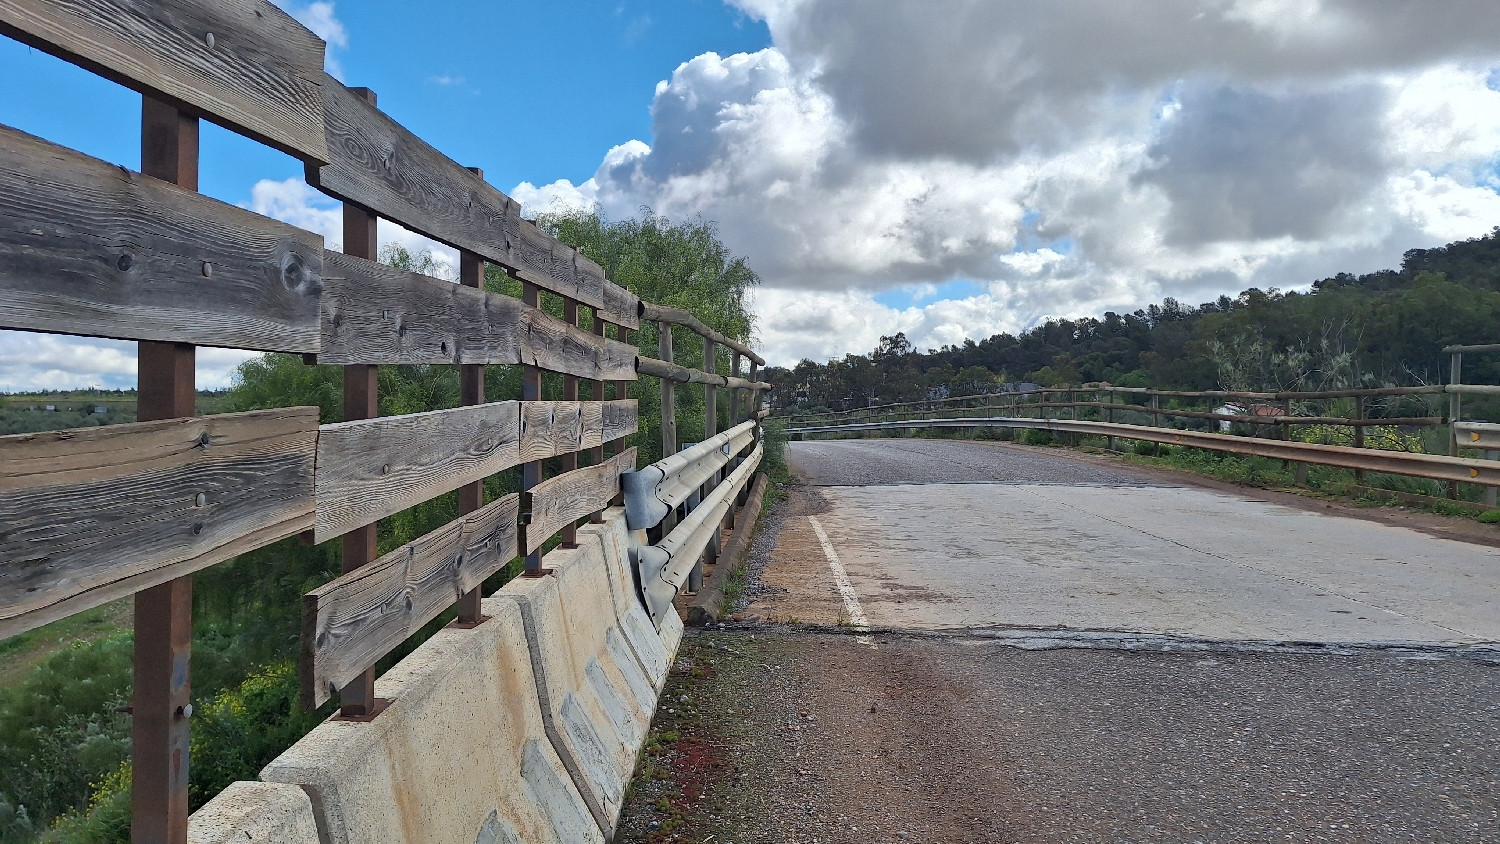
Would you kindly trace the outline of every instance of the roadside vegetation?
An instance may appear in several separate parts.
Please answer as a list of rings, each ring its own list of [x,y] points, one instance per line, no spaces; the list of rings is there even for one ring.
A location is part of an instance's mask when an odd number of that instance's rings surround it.
[[[124,842],[128,840],[130,721],[120,710],[131,702],[131,603],[127,600],[74,616],[0,643],[0,844]],[[291,538],[200,572],[194,577],[194,631],[191,666],[194,707],[190,797],[194,809],[235,780],[255,778],[261,767],[326,717],[333,707],[310,713],[299,709],[297,668],[302,594],[338,576],[341,552],[338,541],[308,547]],[[699,220],[675,223],[647,212],[641,220],[611,221],[590,213],[545,217],[539,224],[603,265],[609,277],[652,302],[689,309],[721,334],[749,341],[753,326],[743,295],[759,281],[746,262],[723,247],[712,224]],[[228,392],[199,394],[199,412],[232,412],[292,406],[318,406],[322,423],[342,419],[342,374],[338,367],[305,365],[298,356],[272,354],[246,361]],[[0,419],[10,433],[134,421],[134,392],[6,396]],[[391,366],[379,368],[381,415],[422,412],[459,406],[458,370],[450,366]],[[379,522],[379,551],[386,553],[458,517],[457,494],[451,493]],[[645,463],[661,457],[657,382],[633,384],[643,428],[632,439]],[[703,390],[683,389],[677,392],[679,437],[689,442],[704,432]],[[493,401],[520,397],[520,367],[487,366],[485,396]],[[381,260],[404,269],[433,272],[432,256],[387,246]],[[382,672],[451,620],[451,614],[438,617],[377,667]],[[519,282],[492,266],[485,283],[492,290],[519,297]],[[486,479],[487,501],[518,489],[516,472]],[[697,367],[702,363],[702,344],[681,342],[678,362]],[[652,325],[632,335],[644,353],[654,356],[658,338]],[[484,584],[488,593],[519,572],[519,559]],[[779,437],[767,455],[768,471],[785,473]],[[543,398],[561,398],[561,376],[544,377]],[[545,305],[560,318],[562,302],[548,294]],[[727,402],[720,402],[720,430],[728,423]],[[46,410],[47,403],[76,410]]]
[[[871,353],[818,363],[807,359],[790,369],[768,371],[767,379],[779,385],[772,398],[779,412],[794,415],[998,391],[1003,384],[1074,385],[1094,382],[1172,390],[1307,391],[1446,383],[1448,375],[1444,345],[1500,343],[1500,231],[1489,236],[1406,253],[1400,268],[1361,275],[1343,274],[1312,282],[1306,293],[1252,289],[1195,306],[1168,299],[1132,313],[1105,313],[1102,318],[1054,319],[1015,335],[1004,333],[939,349],[917,350],[903,334],[885,337]],[[1500,355],[1468,355],[1463,363],[1466,383],[1500,384]]]

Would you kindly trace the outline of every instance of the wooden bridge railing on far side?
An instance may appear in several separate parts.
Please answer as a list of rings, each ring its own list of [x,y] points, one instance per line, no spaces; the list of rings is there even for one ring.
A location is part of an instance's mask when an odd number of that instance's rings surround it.
[[[1500,424],[1461,420],[1461,396],[1500,396],[1500,386],[1460,384],[1462,351],[1500,351],[1500,346],[1445,348],[1454,356],[1453,377],[1448,385],[1290,392],[1180,391],[1092,384],[897,403],[789,417],[786,433],[799,436],[938,428],[1030,428],[1106,438],[1112,451],[1119,439],[1151,443],[1185,445],[1202,449],[1268,457],[1296,464],[1297,484],[1305,483],[1307,464],[1353,469],[1357,484],[1363,484],[1368,471],[1445,481],[1450,499],[1457,497],[1457,484],[1465,482],[1483,486],[1486,505],[1494,507],[1500,480]],[[1394,443],[1374,440],[1369,434],[1448,428],[1444,455],[1403,448],[1408,443],[1399,436]],[[1298,432],[1347,430],[1348,445],[1298,440]],[[1430,402],[1447,394],[1449,415],[1431,415]],[[1464,457],[1463,449],[1482,451],[1486,460]]]
[[[0,32],[142,93],[142,170],[136,173],[7,127],[0,131],[0,328],[140,341],[139,423],[0,438],[0,638],[124,597],[135,595],[135,679],[132,705],[133,841],[185,842],[191,685],[187,672],[193,572],[300,533],[319,543],[342,537],[343,574],[304,597],[301,666],[304,703],[313,707],[337,694],[344,719],[376,717],[373,665],[423,625],[456,605],[459,625],[481,625],[479,586],[519,555],[527,576],[544,576],[539,553],[551,539],[573,543],[575,527],[620,499],[620,474],[635,469],[638,408],[628,388],[642,373],[662,379],[667,433],[676,383],[728,390],[735,423],[755,414],[757,354],[686,313],[646,303],[608,279],[602,267],[521,217],[519,204],[379,111],[373,91],[346,87],[324,73],[324,42],[266,0],[0,0]],[[326,251],[320,236],[198,194],[198,130],[203,118],[302,160],[309,183],[343,202],[343,253]],[[344,421],[319,426],[317,409],[307,406],[194,418],[194,350],[198,345],[301,354],[307,362],[343,366]],[[460,367],[461,407],[400,416],[378,416],[378,366],[441,363]],[[390,220],[460,250],[459,284],[375,263],[377,220]],[[457,489],[461,518],[386,554],[376,554],[376,521]],[[639,356],[630,336],[644,317],[694,330],[709,348],[707,372]],[[520,401],[484,396],[483,367],[495,364],[525,367]],[[485,502],[483,478],[519,468],[522,491]],[[521,283],[520,300],[482,289],[486,265],[498,266]],[[715,344],[734,350],[732,375],[713,373]],[[543,401],[542,373],[561,376],[561,400]],[[563,472],[545,478],[544,461],[560,457]],[[547,296],[561,299],[562,320],[547,313]],[[742,356],[752,360],[749,380],[738,377]]]

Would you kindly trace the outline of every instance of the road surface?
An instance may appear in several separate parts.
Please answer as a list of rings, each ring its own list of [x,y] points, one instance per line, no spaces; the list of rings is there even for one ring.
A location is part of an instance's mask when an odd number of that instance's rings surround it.
[[[1471,643],[1500,641],[1500,550],[1321,510],[1269,502],[1254,492],[1231,494],[1156,478],[1033,448],[964,441],[876,439],[792,443],[789,461],[809,485],[802,494],[806,517],[791,520],[781,531],[776,568],[766,579],[787,592],[750,609],[765,616],[829,623],[850,621],[850,605],[829,576],[831,559],[844,568],[861,612],[873,627],[904,629],[1027,627],[1159,633],[1217,639],[1369,643]]]
[[[961,441],[867,440],[791,444],[789,459],[806,483],[767,514],[752,552],[746,616],[777,622],[688,634],[676,664],[617,841],[728,844],[832,844],[924,842],[1500,842],[1500,653],[1486,644],[1496,638],[1497,559],[1487,525],[1446,530],[1437,518],[1353,511],[1251,490],[1236,491],[1055,450]]]

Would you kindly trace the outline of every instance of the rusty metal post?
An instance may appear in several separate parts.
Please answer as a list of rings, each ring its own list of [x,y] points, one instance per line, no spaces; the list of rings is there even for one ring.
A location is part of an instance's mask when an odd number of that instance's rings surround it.
[[[378,417],[378,367],[373,365],[349,365],[343,367],[343,420],[351,421]],[[374,261],[378,255],[377,214],[346,202],[343,206],[343,236],[345,254]],[[374,717],[381,707],[374,693],[374,665],[340,691],[340,716],[352,719]],[[352,572],[377,558],[377,525],[372,523],[350,531],[342,537],[342,573]],[[373,105],[375,98],[367,89],[355,89],[363,92]]]
[[[484,404],[484,377],[485,368],[483,364],[460,364],[460,404],[464,406]],[[478,586],[459,597],[457,605],[457,625],[464,627],[476,626],[486,620],[482,612],[482,586]],[[463,286],[483,290],[485,276],[485,261],[477,254],[461,249],[459,280]],[[480,480],[459,487],[459,509],[461,514],[472,513],[484,505],[484,482]],[[482,179],[483,171],[478,168],[468,168]]]
[[[572,402],[579,401],[579,380],[576,375],[562,374],[562,400]],[[577,548],[576,523],[570,522],[562,527],[559,531],[562,548]],[[579,303],[575,299],[564,297],[564,320],[568,325],[577,326],[579,318]],[[578,451],[571,451],[560,456],[560,471],[564,473],[578,469]]]
[[[1117,403],[1115,390],[1110,389],[1107,393],[1110,407],[1106,408],[1107,417],[1106,421],[1112,424],[1116,421],[1115,412],[1113,405]],[[1110,436],[1107,441],[1108,450],[1112,452],[1117,452],[1118,450],[1116,437]]]
[[[1152,427],[1156,428],[1160,428],[1159,395],[1153,392],[1150,396],[1151,400],[1152,414]],[[1154,445],[1154,451],[1153,456],[1157,458],[1161,458],[1161,443],[1157,441]]]
[[[139,592],[134,597],[134,638],[132,712],[131,841],[135,844],[183,844],[187,841],[191,689],[189,671],[192,625],[192,577],[188,575]],[[195,349],[192,345],[141,341],[138,348],[138,420],[143,421],[195,416]],[[199,119],[146,96],[142,104],[142,173],[196,191],[198,187]],[[120,262],[133,259],[126,250]]]
[[[594,334],[602,340],[606,337],[606,326],[609,324],[601,319],[599,311],[596,307],[592,312],[592,329]],[[600,402],[605,401],[605,380],[593,380],[591,395],[593,401]],[[591,465],[600,465],[605,459],[605,446],[602,440],[600,445],[590,450],[590,459]],[[594,524],[599,524],[603,522],[603,511],[590,514],[589,523]]]
[[[1365,427],[1359,423],[1353,427],[1353,447],[1358,448],[1365,448]],[[1354,396],[1354,421],[1361,422],[1365,419],[1364,397],[1360,396]],[[1356,484],[1363,485],[1365,481],[1365,474],[1363,469],[1355,469],[1355,476]]]
[[[1453,392],[1449,394],[1449,456],[1459,457],[1459,450],[1456,424],[1461,421],[1461,394]],[[1449,385],[1454,386],[1461,384],[1462,352],[1453,352],[1450,359],[1450,376]],[[1447,493],[1449,499],[1457,500],[1458,496],[1458,486],[1456,481],[1449,481]]]
[[[524,542],[530,518],[530,491],[543,480],[543,465],[541,461],[527,461],[522,464],[522,507],[520,537]],[[522,401],[540,401],[542,392],[541,370],[533,365],[524,365],[522,379]],[[541,552],[539,548],[525,555],[523,576],[532,577],[544,576],[548,572],[541,567]],[[522,281],[522,297],[524,304],[539,308],[541,304],[539,288],[533,283]]]
[[[629,399],[629,380],[616,380],[614,384],[614,399],[619,400]],[[622,326],[616,326],[616,339],[623,343],[631,343],[630,330]],[[626,438],[622,437],[614,441],[612,453],[617,454],[626,449]],[[611,503],[616,506],[623,506],[623,493],[619,493]]]

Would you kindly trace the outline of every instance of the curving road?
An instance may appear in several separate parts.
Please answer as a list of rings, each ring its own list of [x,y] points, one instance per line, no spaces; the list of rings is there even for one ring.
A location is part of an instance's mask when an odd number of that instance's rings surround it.
[[[873,626],[906,629],[1029,627],[1158,633],[1219,639],[1364,643],[1395,642],[1468,644],[1500,641],[1500,550],[1306,506],[1285,506],[1253,493],[1233,494],[1167,481],[1097,459],[1076,459],[1056,451],[983,442],[874,439],[791,443],[788,460],[807,486],[809,518],[791,519],[782,531],[777,551],[815,571],[828,571],[830,554],[841,563],[863,614]],[[842,600],[790,610],[801,619],[833,621],[850,609]]]

